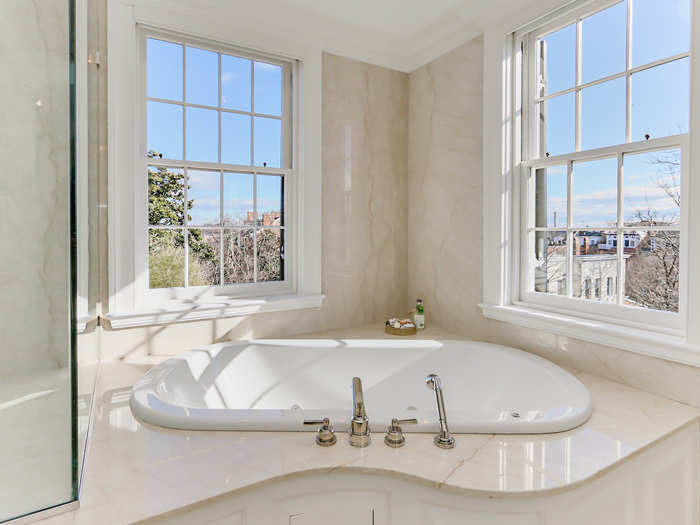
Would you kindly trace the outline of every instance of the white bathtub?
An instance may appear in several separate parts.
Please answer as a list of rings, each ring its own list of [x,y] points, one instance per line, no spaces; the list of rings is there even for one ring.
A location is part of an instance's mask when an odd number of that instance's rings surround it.
[[[136,417],[153,424],[178,429],[215,430],[315,431],[314,427],[302,425],[303,419],[329,417],[336,430],[346,430],[352,411],[351,379],[355,376],[362,378],[366,408],[372,431],[384,431],[392,417],[418,418],[418,425],[405,425],[404,430],[410,432],[434,432],[438,430],[435,394],[425,386],[426,374],[435,373],[441,376],[450,431],[458,433],[546,433],[568,430],[585,422],[592,414],[592,399],[586,387],[575,377],[555,364],[529,353],[503,346],[467,341],[404,340],[260,340],[241,343],[217,344],[184,353],[153,368],[132,388],[131,407]]]

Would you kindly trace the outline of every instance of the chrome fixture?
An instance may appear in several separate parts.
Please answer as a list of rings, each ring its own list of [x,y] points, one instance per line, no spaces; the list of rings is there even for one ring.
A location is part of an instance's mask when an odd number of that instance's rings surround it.
[[[366,413],[363,395],[362,384],[359,377],[354,377],[352,381],[353,395],[353,416],[350,422],[349,437],[349,441],[351,446],[363,448],[370,444],[370,435],[369,422]]]
[[[316,444],[323,447],[333,446],[337,440],[332,426],[328,418],[314,420],[306,419],[303,422],[304,425],[322,425],[318,428],[318,432],[315,439]]]
[[[387,430],[387,433],[384,439],[386,445],[393,448],[398,448],[404,446],[406,439],[404,434],[400,426],[402,424],[415,424],[418,422],[416,418],[404,419],[393,418],[390,425]]]
[[[447,420],[444,403],[443,392],[439,376],[435,374],[429,374],[426,378],[426,383],[429,388],[435,391],[437,403],[440,427],[440,431],[434,440],[435,445],[441,448],[450,449],[455,447],[455,439],[450,434],[448,429]]]

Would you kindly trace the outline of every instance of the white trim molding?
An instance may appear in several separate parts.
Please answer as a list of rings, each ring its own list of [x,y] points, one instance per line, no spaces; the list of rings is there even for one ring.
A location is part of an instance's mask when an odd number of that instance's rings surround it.
[[[523,127],[521,94],[514,87],[514,80],[523,76],[520,67],[522,50],[515,46],[514,35],[534,19],[511,20],[490,28],[484,33],[483,164],[483,297],[482,312],[485,317],[525,327],[693,366],[700,367],[700,275],[692,270],[700,261],[700,223],[697,209],[687,204],[700,202],[700,184],[692,175],[700,172],[700,133],[694,133],[700,121],[700,16],[700,8],[692,11],[690,63],[690,127],[688,137],[682,137],[685,167],[682,190],[685,206],[683,271],[681,319],[676,323],[665,322],[662,315],[652,323],[638,322],[643,318],[615,319],[592,312],[573,311],[541,304],[525,303],[526,297],[521,297],[519,252],[521,248],[520,223],[522,218],[520,173],[521,143],[519,132]],[[577,4],[577,8],[604,4],[599,0]],[[678,141],[678,137],[660,140],[661,145]],[[624,148],[634,148],[634,143],[626,143]],[[550,158],[542,162],[549,163],[558,160]]]
[[[317,309],[321,307],[324,295],[299,296],[287,295],[288,296],[269,297],[257,299],[234,299],[203,303],[173,302],[165,305],[158,309],[120,313],[109,313],[102,318],[111,330],[159,325],[234,317],[246,316],[255,314],[305,309]]]
[[[166,6],[151,0],[109,0],[108,5],[108,46],[110,53],[108,72],[108,178],[109,190],[108,213],[108,258],[109,300],[105,319],[114,327],[141,326],[191,320],[244,315],[265,311],[320,306],[321,288],[321,221],[321,103],[322,54],[320,48],[297,42],[268,28],[248,25],[244,19],[214,17],[177,5]],[[137,247],[135,235],[144,206],[138,199],[137,174],[142,173],[143,160],[139,156],[142,135],[139,114],[142,92],[139,84],[139,26],[156,28],[230,46],[278,56],[294,63],[292,112],[297,116],[292,121],[295,151],[293,156],[295,180],[290,189],[290,208],[294,213],[294,239],[289,239],[290,259],[295,261],[288,282],[293,285],[284,289],[254,290],[197,290],[195,301],[167,296],[153,305],[143,294],[144,262]],[[265,297],[239,298],[244,293]],[[315,306],[309,306],[309,297],[316,297]]]

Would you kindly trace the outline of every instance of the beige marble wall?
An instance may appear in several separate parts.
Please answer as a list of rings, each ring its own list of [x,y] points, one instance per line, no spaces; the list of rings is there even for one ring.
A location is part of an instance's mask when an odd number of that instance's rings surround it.
[[[0,376],[11,376],[66,366],[69,353],[69,186],[68,31],[67,2],[50,0],[38,3],[24,0],[5,0],[0,5],[0,54],[2,58],[2,73],[0,77],[0,156],[3,162],[3,174],[0,178],[0,237],[3,243],[0,259],[0,324],[2,331],[0,342]]]
[[[568,367],[591,373],[700,407],[700,369],[552,334],[489,320],[483,317],[478,306],[482,297],[482,113],[483,40],[478,37],[412,73],[409,80],[409,155],[408,206],[409,240],[408,245],[409,303],[417,296],[423,296],[428,324],[432,322],[470,337],[525,349]]]
[[[323,60],[323,180],[323,197],[322,287],[326,298],[320,310],[295,311],[128,330],[104,331],[101,335],[102,354],[106,360],[117,358],[139,359],[145,354],[172,354],[216,341],[256,337],[279,336],[367,324],[404,312],[406,303],[407,257],[407,156],[408,75],[325,53]]]

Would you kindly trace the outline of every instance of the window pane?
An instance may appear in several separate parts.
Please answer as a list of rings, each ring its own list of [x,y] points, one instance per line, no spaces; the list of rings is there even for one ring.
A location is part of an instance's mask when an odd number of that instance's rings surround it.
[[[258,260],[257,267],[257,278],[258,282],[273,281],[281,281],[284,277],[284,231],[279,229],[262,229],[257,231],[256,239]]]
[[[282,100],[282,67],[280,66],[261,62],[254,62],[254,109],[256,113],[260,113],[272,115],[281,116]]]
[[[283,225],[283,177],[278,175],[257,175],[257,207],[260,225],[265,226],[279,226]]]
[[[545,131],[542,143],[540,147],[541,152],[540,156],[553,156],[561,154],[573,152],[575,149],[575,96],[572,92],[546,101],[540,104],[540,108],[541,114],[540,119]]]
[[[681,185],[681,154],[680,149],[667,150],[625,155],[624,162],[623,196],[624,204],[623,209],[625,226],[680,225]]]
[[[224,272],[224,284],[233,284],[238,283],[253,282],[254,278],[254,229],[242,229],[240,230],[224,230],[224,252],[223,256]]]
[[[545,232],[535,231],[535,266],[534,270],[535,292],[563,295],[567,294],[566,282],[567,276],[567,252],[566,243],[567,235],[565,231],[549,231]]]
[[[663,311],[678,312],[679,304],[680,246],[680,231],[652,231],[640,230],[626,233],[629,246],[625,248],[625,304]]]
[[[582,20],[582,75],[581,82],[585,83],[605,77],[609,75],[626,71],[626,37],[627,15],[627,2],[623,1]]]
[[[183,169],[149,166],[148,171],[149,203],[149,224],[175,226],[184,225],[184,201],[185,179]]]
[[[281,167],[281,120],[261,117],[255,117],[254,122],[254,164],[257,166],[262,166],[278,168]]]
[[[617,278],[617,236],[615,231],[579,231],[573,233],[573,272],[572,291],[574,297],[598,301],[616,302],[616,288],[614,284]]]
[[[585,150],[625,143],[626,139],[626,78],[619,78],[614,80],[592,86],[581,91],[581,111],[582,115],[581,130],[581,149]]]
[[[222,107],[243,111],[251,111],[251,61],[247,59],[221,54],[222,88]]]
[[[616,226],[617,222],[617,158],[612,158],[585,162],[574,162],[573,171],[573,225],[580,227],[607,227]]]
[[[218,148],[219,139],[218,128],[218,112],[215,110],[188,107],[186,111],[186,144],[187,160],[206,162],[218,162],[219,153]]]
[[[688,132],[689,126],[689,59],[686,58],[645,70],[631,76],[631,98],[632,102],[631,133],[633,141],[644,140],[646,135],[656,138]]]
[[[185,254],[184,245],[184,234],[182,230],[159,229],[149,229],[149,288],[160,288],[183,287],[184,283]]]
[[[186,92],[187,102],[196,104],[212,106],[218,106],[218,76],[219,72],[218,57],[217,53],[197,48],[186,47]]]
[[[221,230],[213,230],[190,229],[188,237],[189,247],[189,257],[188,272],[189,286],[209,286],[218,285],[220,281],[220,248]]]
[[[635,67],[690,50],[690,0],[634,0],[632,4],[632,66]]]
[[[220,207],[220,172],[192,170],[188,171],[188,225],[193,226],[214,226],[219,225]]]
[[[183,91],[182,78],[183,58],[181,45],[149,38],[147,38],[147,97],[182,101]]]
[[[250,165],[250,151],[251,125],[250,116],[231,113],[222,113],[222,163],[241,165]]]
[[[545,85],[544,94],[552,94],[573,87],[575,83],[576,51],[576,31],[575,24],[571,24],[539,40],[543,46],[544,67],[540,64],[540,73]]]
[[[536,180],[535,197],[536,201],[535,214],[535,227],[565,227],[567,223],[567,166],[557,166],[555,167],[536,169]]]
[[[250,225],[254,225],[253,182],[253,175],[242,173],[224,173],[224,226]]]
[[[147,103],[147,151],[151,152],[156,157],[160,155],[163,158],[179,160],[183,158],[183,121],[182,106],[178,105],[149,101]]]

